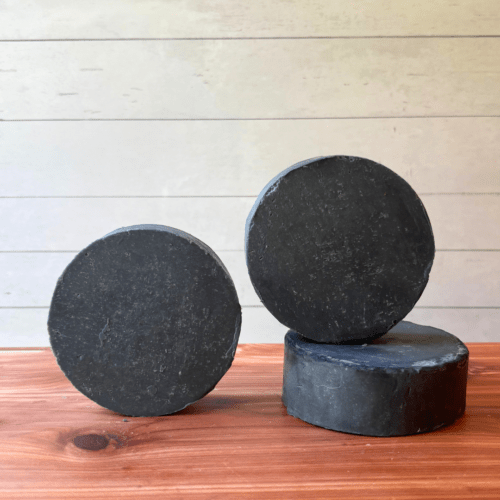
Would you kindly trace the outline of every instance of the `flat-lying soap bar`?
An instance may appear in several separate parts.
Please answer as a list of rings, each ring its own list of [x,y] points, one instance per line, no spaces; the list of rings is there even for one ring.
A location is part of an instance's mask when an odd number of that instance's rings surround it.
[[[241,310],[234,285],[222,262],[208,246],[192,236],[172,228],[154,225],[141,225],[119,229],[96,241],[80,252],[68,266],[58,281],[51,304],[48,323],[51,345],[60,367],[76,388],[98,404],[122,414],[136,416],[153,416],[173,413],[196,401],[212,390],[231,365],[239,337],[241,322]]]
[[[458,338],[444,331],[403,321],[385,335],[368,344],[348,345],[319,344],[308,340],[292,331],[286,333],[283,393],[283,401],[289,414],[315,425],[342,432],[372,436],[396,436],[427,432],[452,423],[463,414],[465,407],[468,364],[468,349]]]
[[[375,338],[384,334],[408,314],[421,295],[427,283],[434,256],[434,238],[427,214],[419,197],[407,182],[388,168],[367,159],[342,156],[333,156],[303,161],[280,173],[260,193],[247,219],[245,244],[247,264],[252,283],[263,304],[284,325],[306,337],[319,342],[337,343]]]

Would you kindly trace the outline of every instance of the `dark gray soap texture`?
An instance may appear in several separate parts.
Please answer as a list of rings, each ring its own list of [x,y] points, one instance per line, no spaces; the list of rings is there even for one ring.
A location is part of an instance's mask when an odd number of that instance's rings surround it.
[[[169,227],[153,225],[142,225],[119,229],[96,241],[80,252],[68,266],[58,281],[51,304],[48,323],[51,345],[60,367],[74,386],[99,405],[122,414],[134,416],[151,416],[171,414],[198,400],[211,391],[233,362],[241,325],[241,310],[234,285],[222,262],[208,246],[190,235]]]
[[[371,436],[397,436],[427,432],[452,423],[464,413],[469,353],[465,345],[456,337],[444,331],[403,321],[383,336],[367,344],[350,345],[346,344],[337,345],[312,342],[290,330],[285,337],[285,351],[283,401],[289,414],[315,425],[338,431]]]
[[[305,337],[319,342],[338,343],[377,338],[385,333],[408,314],[421,295],[427,283],[435,252],[434,240],[430,222],[422,202],[408,183],[388,168],[367,159],[344,156],[332,156],[306,160],[287,169],[271,180],[258,197],[247,219],[245,241],[247,265],[252,284],[265,307],[282,323]]]

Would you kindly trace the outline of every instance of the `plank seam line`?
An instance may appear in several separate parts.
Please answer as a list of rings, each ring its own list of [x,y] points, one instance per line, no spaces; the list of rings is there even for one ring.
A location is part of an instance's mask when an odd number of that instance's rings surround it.
[[[78,253],[82,250],[0,250],[0,254],[3,253]],[[217,250],[217,252],[244,252],[244,249],[223,249],[221,250]],[[495,251],[500,251],[500,250],[493,250]],[[485,251],[490,251],[489,249]]]
[[[248,117],[210,118],[206,117],[188,118],[34,118],[0,119],[0,122],[6,123],[13,122],[152,122],[156,121],[173,122],[223,121],[286,121],[341,120],[354,120],[395,119],[429,119],[476,118],[500,118],[500,115],[411,115],[407,116],[348,116],[326,117]]]
[[[82,250],[0,250],[0,254],[5,253],[5,254],[26,253],[78,253]],[[435,252],[500,252],[500,249],[436,249]],[[222,249],[215,251],[220,253],[225,252],[244,252],[244,249]]]
[[[0,196],[0,199],[125,199],[123,198],[130,199],[146,199],[150,198],[159,199],[167,199],[171,198],[176,199],[189,198],[255,198],[259,195],[87,195],[77,195],[73,196]]]
[[[500,306],[414,306],[413,310],[414,309],[486,309],[499,310]]]
[[[67,42],[113,42],[148,41],[234,41],[273,40],[338,40],[361,39],[363,40],[382,39],[484,39],[488,38],[495,39],[500,38],[500,35],[496,34],[466,35],[455,34],[451,35],[346,35],[316,36],[312,35],[308,36],[286,36],[224,37],[139,37],[117,38],[72,38],[38,39],[0,39],[0,43]]]
[[[414,306],[413,310],[414,309],[489,309],[496,310],[500,309],[500,306]],[[266,306],[260,305],[242,305],[241,308],[263,308]]]
[[[55,195],[57,196],[0,196],[0,199],[190,199],[194,198],[201,199],[225,199],[229,198],[233,199],[242,198],[257,198],[258,195],[85,195],[61,196]],[[443,192],[425,193],[416,193],[420,196],[499,196],[500,192]]]
[[[437,249],[434,251],[439,252],[499,252],[500,250],[500,249]]]
[[[459,309],[470,310],[478,309],[495,310],[500,310],[500,306],[414,306],[413,310],[414,309]],[[51,306],[0,306],[0,309],[49,309]],[[242,308],[266,308],[262,305],[241,305]]]
[[[0,254],[3,253],[78,253],[82,250],[0,250]],[[216,251],[220,253],[223,252],[244,252],[244,249],[224,249]],[[500,250],[494,250],[499,252]],[[489,249],[485,251],[490,251]]]

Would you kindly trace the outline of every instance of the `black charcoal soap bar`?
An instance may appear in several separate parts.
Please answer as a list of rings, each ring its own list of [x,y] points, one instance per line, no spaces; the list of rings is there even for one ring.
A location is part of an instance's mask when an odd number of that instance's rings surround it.
[[[456,337],[444,331],[403,321],[385,335],[368,344],[340,345],[315,343],[289,330],[285,338],[285,350],[283,400],[289,414],[312,424],[337,431],[370,436],[397,436],[427,432],[452,423],[464,413],[465,405],[469,353],[465,345]]]
[[[427,283],[435,252],[434,240],[430,222],[422,202],[408,183],[388,168],[367,159],[342,156],[333,156],[307,160],[291,167],[278,175],[260,193],[247,219],[245,241],[247,265],[252,284],[265,307],[282,323],[302,335],[319,342],[337,343],[376,338],[384,334],[408,314],[421,295]]]
[[[198,400],[211,391],[232,364],[241,327],[241,310],[234,285],[222,262],[208,246],[192,236],[176,229],[155,225],[141,225],[119,229],[96,241],[80,252],[68,266],[58,281],[50,308],[48,326],[52,349],[63,372],[77,389],[101,406],[122,414],[134,416],[153,416],[171,414]]]

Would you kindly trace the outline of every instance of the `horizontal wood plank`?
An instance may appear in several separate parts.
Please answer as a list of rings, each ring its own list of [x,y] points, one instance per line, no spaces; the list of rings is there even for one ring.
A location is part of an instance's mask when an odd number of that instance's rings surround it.
[[[0,119],[145,119],[339,117],[381,117],[475,115],[500,116],[500,89],[498,85],[500,38],[405,39],[379,39],[227,40],[107,42],[104,50],[101,42],[3,43],[0,58],[2,97]]]
[[[0,173],[1,177],[0,196],[256,196],[267,182],[285,168],[304,159],[322,155],[344,154],[365,157],[382,163],[403,177],[420,193],[453,192],[500,192],[500,168],[494,168],[500,156],[500,118],[479,118],[321,120],[208,122],[10,122],[0,123]]]
[[[90,199],[86,198],[58,199],[0,199],[0,213],[8,214],[0,228],[0,251],[35,250],[81,250],[93,241],[118,228],[138,224],[161,224],[177,228],[189,233],[202,240],[217,252],[224,250],[243,250],[245,221],[255,200],[251,198],[136,198]],[[437,249],[500,249],[500,196],[423,195],[422,199],[432,223]]]
[[[246,218],[254,202],[254,198],[191,198],[156,199],[0,199],[0,212],[9,213],[12,221],[0,227],[1,250],[80,250],[95,240],[118,228],[138,224],[161,224],[180,229],[200,239],[216,251],[223,250],[242,250],[244,243],[244,227]]]
[[[75,257],[76,253],[0,253],[0,275],[4,276],[4,280],[0,284],[0,307],[38,306],[49,306],[54,288],[59,277],[70,262]],[[249,279],[245,261],[244,251],[228,252],[217,252],[235,283],[240,305],[261,305]],[[500,267],[500,252],[498,257]]]
[[[50,351],[11,356],[0,354],[3,378],[0,390],[0,434],[2,438],[0,453],[0,492],[3,498],[65,499],[70,498],[183,498],[323,499],[338,498],[361,499],[403,498],[412,500],[443,499],[497,499],[500,486],[500,397],[499,344],[471,344],[466,414],[453,425],[428,434],[388,438],[363,437],[330,431],[307,424],[288,415],[281,401],[283,345],[248,345],[239,347],[232,367],[213,392],[198,402],[172,416],[149,418],[127,418],[99,407],[74,389],[59,369]],[[98,433],[109,444],[97,452],[75,446],[75,437]]]
[[[477,308],[467,309],[445,308],[441,309],[425,308],[414,308],[405,319],[420,324],[432,326],[452,333],[465,342],[500,342],[500,309],[483,309]],[[49,337],[47,331],[48,308],[29,309],[0,308],[0,323],[2,327],[2,334],[0,340],[0,347],[37,347],[49,345]],[[282,343],[288,328],[281,324],[263,307],[242,307],[242,327],[240,337],[240,343]]]
[[[452,307],[500,307],[500,289],[498,277],[500,273],[500,252],[437,252],[427,286],[417,306]],[[0,285],[0,307],[34,307],[49,306],[57,279],[77,253],[0,253],[0,275],[4,277]],[[250,281],[245,261],[244,251],[224,252],[217,252],[228,270],[236,286],[240,304],[244,306],[252,306],[261,305]]]
[[[9,347],[13,348],[18,347],[42,347],[50,345],[49,336],[47,330],[48,307],[41,309],[0,309],[0,323],[2,327],[0,341],[0,346],[5,348]]]
[[[496,0],[439,0],[429,4],[391,0],[358,3],[347,0],[339,0],[332,2],[328,0],[273,2],[258,0],[249,3],[242,0],[215,0],[208,4],[194,0],[179,1],[143,0],[121,0],[119,9],[112,0],[60,3],[49,0],[38,0],[29,2],[8,2],[0,18],[0,31],[3,39],[66,39],[83,38],[230,37],[295,36],[368,36],[455,35],[471,35],[500,34],[500,14]]]
[[[500,287],[499,280],[494,277],[500,275],[500,252],[437,252],[434,261],[428,283],[421,297],[417,303],[418,306],[457,307],[500,307]]]
[[[500,330],[498,326],[500,321],[500,312],[499,308],[493,309],[437,309],[429,307],[415,307],[405,318],[405,320],[420,324],[442,329],[455,335],[465,342],[500,342]]]

